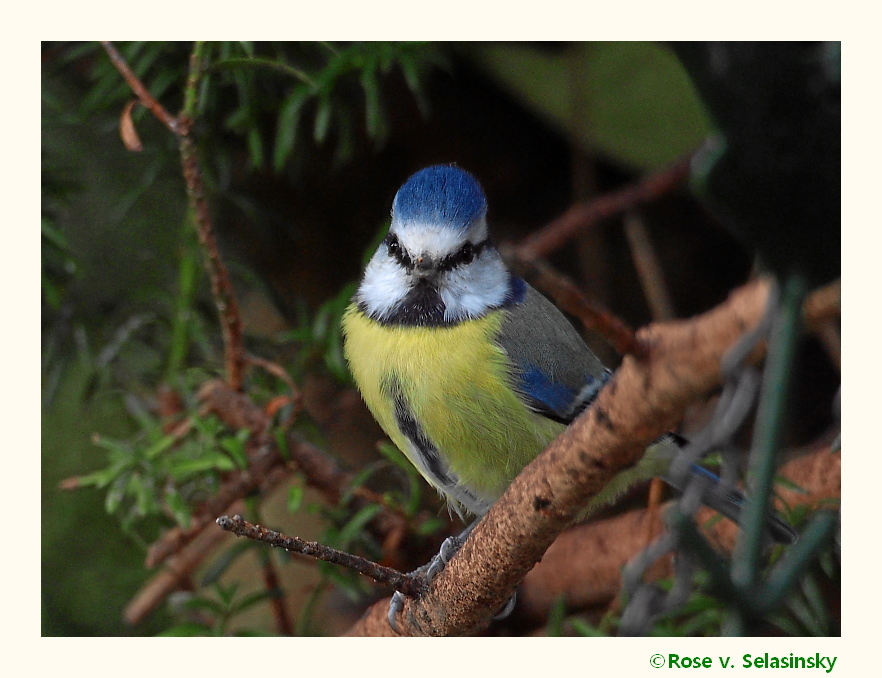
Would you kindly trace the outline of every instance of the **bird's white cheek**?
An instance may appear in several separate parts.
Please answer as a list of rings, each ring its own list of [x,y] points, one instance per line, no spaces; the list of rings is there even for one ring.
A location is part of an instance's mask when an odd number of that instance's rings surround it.
[[[368,264],[363,278],[358,290],[358,300],[366,307],[368,314],[374,317],[383,317],[389,314],[392,310],[405,296],[409,288],[408,276],[399,264],[386,255],[382,255],[378,253]]]
[[[452,271],[445,280],[440,292],[445,305],[445,320],[458,320],[467,318],[480,317],[490,309],[500,306],[504,301],[508,293],[509,274],[500,260],[496,257],[477,260],[460,270]]]

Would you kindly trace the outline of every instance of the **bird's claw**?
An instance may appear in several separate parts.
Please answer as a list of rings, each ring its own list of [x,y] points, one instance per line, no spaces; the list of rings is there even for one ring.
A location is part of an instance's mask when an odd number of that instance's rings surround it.
[[[503,608],[495,615],[493,619],[497,621],[502,620],[508,617],[512,612],[515,606],[517,598],[517,594],[515,591],[508,600]]]
[[[451,536],[444,540],[438,553],[429,562],[410,573],[413,576],[423,576],[428,583],[442,572],[446,565],[460,549],[465,540],[462,536]],[[405,595],[399,591],[395,591],[391,599],[387,616],[388,623],[396,632],[400,632],[397,626],[396,617],[403,607],[405,600]]]

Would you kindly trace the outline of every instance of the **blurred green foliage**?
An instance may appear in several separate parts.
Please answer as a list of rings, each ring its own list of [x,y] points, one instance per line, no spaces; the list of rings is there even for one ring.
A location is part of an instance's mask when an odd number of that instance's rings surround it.
[[[173,596],[168,605],[135,630],[121,626],[121,609],[149,576],[142,564],[145,546],[169,525],[187,526],[195,504],[214,492],[226,474],[246,464],[246,434],[198,413],[195,390],[221,370],[221,341],[191,217],[187,212],[176,139],[140,105],[132,115],[145,150],[137,155],[124,150],[119,139],[119,113],[134,96],[98,43],[44,43],[42,82],[42,469],[43,635],[266,633],[269,624],[243,626],[240,618],[265,607],[279,591],[250,591],[229,578],[247,553],[287,566],[291,557],[239,540],[207,562],[191,591]],[[507,44],[211,42],[204,48],[208,66],[200,83],[196,132],[216,223],[239,222],[223,254],[240,253],[282,224],[304,258],[313,258],[309,243],[332,240],[334,274],[343,272],[347,248],[370,253],[375,245],[356,240],[352,233],[382,234],[385,211],[364,224],[334,222],[321,212],[305,222],[278,198],[304,185],[317,172],[327,172],[335,202],[347,202],[337,183],[351,167],[359,186],[365,155],[422,143],[412,132],[428,124],[434,111],[433,85],[464,63],[488,73],[576,146],[624,170],[656,168],[694,149],[709,130],[707,117],[681,66],[665,47],[650,43]],[[301,521],[319,519],[323,543],[377,558],[382,548],[364,527],[383,505],[413,521],[412,535],[429,543],[446,523],[439,518],[417,520],[420,509],[435,496],[397,449],[384,445],[375,460],[363,466],[338,506],[317,504],[298,480],[287,490],[287,510]],[[336,275],[329,286],[314,271],[326,262],[316,255],[314,266],[290,281],[297,299],[287,300],[286,329],[272,338],[248,336],[249,349],[283,363],[298,382],[318,373],[350,384],[340,345],[339,318],[353,292],[352,281]],[[151,93],[174,115],[182,106],[191,43],[127,42],[116,45]],[[299,634],[325,633],[318,611],[332,583],[351,600],[371,594],[364,579],[322,563],[295,625]],[[815,631],[832,628],[817,612],[819,586],[804,583],[797,611],[779,621],[781,629]],[[661,622],[670,632],[710,633],[718,620],[699,594],[691,614]],[[174,418],[192,417],[192,430],[173,440],[160,413],[159,386],[173,390],[181,401]],[[255,290],[281,304],[260,271],[250,271],[233,256],[228,261],[239,292]],[[259,406],[288,388],[283,382],[256,369],[249,374],[248,393]],[[470,152],[459,129],[442,139],[445,162],[463,153],[488,154],[495,171],[494,142]],[[483,102],[455,100],[448,116],[464,128]],[[344,504],[360,487],[370,487],[379,500],[352,512]],[[301,415],[297,432],[310,441],[326,445],[320,426]],[[275,414],[273,437],[283,449],[288,408]],[[301,285],[310,274],[320,280],[321,299],[308,298]],[[78,476],[79,492],[59,491],[59,481]],[[258,496],[247,500],[251,518],[263,518]],[[563,633],[567,623],[561,607],[550,626]],[[417,114],[404,121],[404,101]],[[310,227],[319,234],[311,240],[302,236]],[[391,163],[397,183],[402,164]],[[504,139],[510,149],[524,140]]]
[[[557,49],[542,50],[528,43],[476,43],[468,47],[477,63],[515,93],[524,104],[565,132],[572,143],[582,146],[585,151],[604,155],[625,166],[645,171],[658,168],[696,149],[711,130],[710,121],[692,84],[676,57],[662,44],[642,42],[588,42],[567,44]]]

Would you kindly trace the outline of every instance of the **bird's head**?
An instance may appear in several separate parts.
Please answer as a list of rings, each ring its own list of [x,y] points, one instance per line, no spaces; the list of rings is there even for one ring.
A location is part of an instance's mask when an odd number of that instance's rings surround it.
[[[374,319],[413,325],[441,325],[481,316],[489,310],[500,306],[510,295],[511,277],[489,239],[486,220],[487,204],[483,191],[474,177],[456,166],[438,165],[426,168],[411,176],[399,190],[393,201],[391,226],[387,235],[368,264],[356,297],[363,310]]]

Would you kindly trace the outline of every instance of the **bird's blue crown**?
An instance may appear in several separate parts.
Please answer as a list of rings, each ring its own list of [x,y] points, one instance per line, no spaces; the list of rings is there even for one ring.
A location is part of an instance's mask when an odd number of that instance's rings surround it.
[[[477,180],[469,173],[457,167],[449,165],[436,165],[424,169],[412,175],[400,188],[393,202],[393,210],[396,220],[402,223],[419,222],[443,225],[464,231],[476,220],[485,215],[487,208],[486,198]]]

